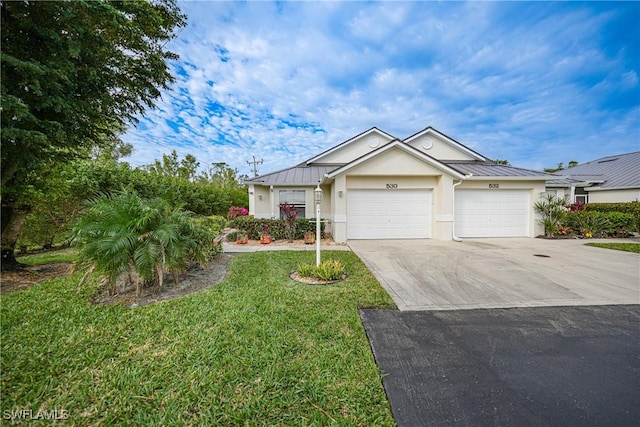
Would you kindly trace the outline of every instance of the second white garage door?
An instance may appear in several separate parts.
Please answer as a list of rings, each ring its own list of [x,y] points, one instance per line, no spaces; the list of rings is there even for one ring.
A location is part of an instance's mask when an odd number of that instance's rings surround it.
[[[530,197],[530,190],[457,190],[455,194],[455,234],[459,237],[529,237]]]
[[[431,190],[349,190],[347,194],[347,239],[385,239],[408,238],[431,238],[431,209],[432,203]]]

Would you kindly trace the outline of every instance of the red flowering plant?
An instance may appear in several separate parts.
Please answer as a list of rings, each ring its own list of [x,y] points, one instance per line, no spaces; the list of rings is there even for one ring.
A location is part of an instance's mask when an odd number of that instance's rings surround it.
[[[228,216],[231,221],[239,216],[247,216],[249,213],[247,209],[242,207],[234,206],[233,206],[229,208]]]
[[[582,211],[585,209],[585,205],[583,202],[579,201],[569,205],[569,211],[572,212],[577,212]]]
[[[293,242],[296,231],[296,221],[298,212],[294,207],[286,202],[279,206],[284,220],[285,229],[289,242]]]

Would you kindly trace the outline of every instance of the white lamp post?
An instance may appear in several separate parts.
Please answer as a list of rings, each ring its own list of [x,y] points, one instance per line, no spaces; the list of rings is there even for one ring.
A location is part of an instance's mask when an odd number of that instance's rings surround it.
[[[320,247],[321,236],[320,209],[320,205],[323,199],[323,192],[321,188],[320,189],[319,184],[314,191],[314,197],[316,204],[316,266],[319,266],[321,262]]]

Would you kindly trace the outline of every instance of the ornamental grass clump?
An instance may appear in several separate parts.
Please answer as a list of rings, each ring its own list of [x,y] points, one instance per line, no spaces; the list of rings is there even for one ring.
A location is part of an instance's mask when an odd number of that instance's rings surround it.
[[[345,266],[338,260],[331,259],[321,263],[320,265],[316,266],[309,264],[302,264],[298,266],[298,274],[303,277],[309,277],[319,279],[319,280],[330,281],[342,279],[345,273]]]

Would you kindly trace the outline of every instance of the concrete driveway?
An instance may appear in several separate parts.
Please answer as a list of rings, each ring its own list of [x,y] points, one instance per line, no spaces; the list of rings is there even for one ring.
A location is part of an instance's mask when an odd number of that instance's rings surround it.
[[[584,246],[585,240],[549,240],[529,238],[503,238],[499,239],[466,239],[462,242],[451,242],[432,240],[363,240],[349,241],[349,246],[364,262],[392,297],[400,310],[449,310],[456,309],[623,304],[640,304],[640,254]],[[613,242],[613,239],[601,240],[592,239],[591,241]]]

